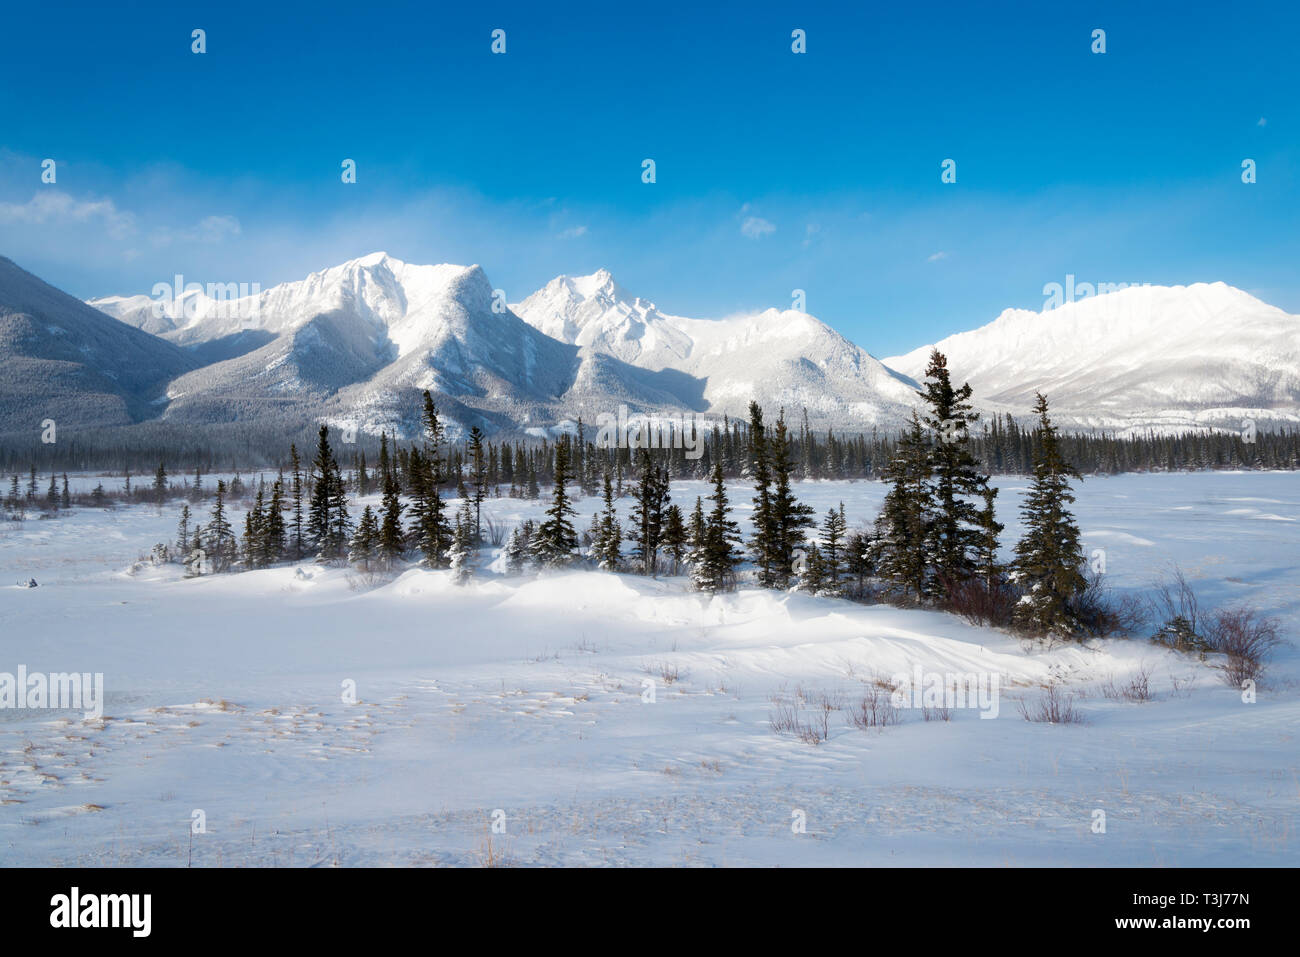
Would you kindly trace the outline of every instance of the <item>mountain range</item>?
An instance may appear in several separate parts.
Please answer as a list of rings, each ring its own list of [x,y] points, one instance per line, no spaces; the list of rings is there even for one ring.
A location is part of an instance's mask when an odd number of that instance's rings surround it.
[[[909,415],[932,348],[943,351],[956,380],[971,382],[978,408],[1027,416],[1037,390],[1050,396],[1055,418],[1067,427],[1116,431],[1238,428],[1246,417],[1264,426],[1300,424],[1300,319],[1223,283],[1132,287],[1038,312],[1009,309],[987,325],[881,361],[804,311],[772,309],[714,320],[671,315],[623,289],[609,272],[558,277],[518,303],[508,305],[480,266],[415,265],[377,252],[262,291],[217,296],[197,289],[172,297],[112,296],[81,303],[0,256],[0,433],[23,433],[50,417],[76,429],[155,421],[182,426],[253,423],[298,427],[316,420],[408,435],[418,429],[420,392],[432,390],[454,436],[475,425],[490,433],[539,434],[626,408],[633,414],[746,416],[749,400],[808,419],[813,428],[851,431],[894,430]]]

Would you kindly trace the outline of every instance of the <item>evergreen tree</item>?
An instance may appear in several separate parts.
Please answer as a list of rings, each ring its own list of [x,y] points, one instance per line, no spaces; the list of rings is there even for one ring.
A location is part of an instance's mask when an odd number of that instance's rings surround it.
[[[487,494],[487,468],[484,447],[484,435],[478,427],[474,425],[469,433],[468,448],[470,463],[470,493],[469,497],[472,502],[474,511],[474,537],[476,543],[481,541],[481,506]]]
[[[799,587],[813,595],[818,595],[822,593],[827,581],[826,566],[821,550],[814,542],[807,549],[799,576]]]
[[[328,560],[341,556],[347,542],[347,535],[340,537],[339,533],[340,524],[336,521],[335,510],[338,498],[335,485],[336,462],[328,439],[329,427],[323,424],[319,429],[317,450],[312,467],[313,483],[311,487],[306,530],[310,547],[316,551],[318,560]]]
[[[688,537],[681,510],[677,505],[671,504],[665,511],[662,539],[662,547],[671,560],[672,564],[672,574],[679,574],[685,561],[688,547]]]
[[[655,575],[658,553],[661,542],[665,508],[669,500],[669,478],[666,470],[655,467],[648,451],[644,448],[639,450],[640,472],[637,483],[632,494],[634,502],[631,517],[632,526],[629,537],[633,544],[633,556],[640,566],[640,573],[647,575]]]
[[[292,519],[291,523],[292,537],[293,561],[301,560],[304,550],[303,495],[301,460],[295,444],[291,444],[290,450],[292,485]],[[195,486],[197,490],[199,477],[196,470]]]
[[[1011,578],[1025,593],[1014,610],[1014,619],[1019,626],[1038,635],[1070,637],[1079,632],[1079,624],[1071,609],[1072,603],[1087,585],[1081,570],[1084,560],[1080,540],[1080,532],[1068,507],[1074,500],[1069,480],[1080,476],[1060,453],[1058,431],[1049,418],[1047,398],[1038,393],[1034,411],[1040,417],[1036,432],[1032,483],[1023,501],[1021,511],[1026,530],[1016,549]]]
[[[702,499],[697,495],[697,501],[693,511],[688,531],[688,561],[694,575],[696,569],[700,567],[704,560],[707,538],[707,527],[703,510]]]
[[[730,516],[724,481],[722,459],[715,460],[713,479],[714,492],[708,498],[713,504],[705,523],[700,561],[694,569],[693,580],[698,589],[715,593],[734,588],[736,569],[742,560],[742,555],[737,546],[740,541],[738,525]]]
[[[911,597],[918,600],[930,594],[928,544],[933,540],[930,534],[931,514],[928,490],[930,471],[928,451],[919,418],[914,411],[910,428],[899,441],[896,451],[887,468],[885,477],[891,484],[876,522],[876,534],[871,546],[870,558],[877,574],[902,593],[904,598]]]
[[[569,442],[566,435],[558,441],[555,448],[554,484],[551,505],[545,513],[547,517],[540,525],[532,543],[532,554],[540,564],[547,567],[566,565],[571,559],[571,554],[577,546],[577,537],[571,519],[576,512],[570,501],[567,486],[572,477],[569,471]]]
[[[401,522],[402,505],[400,499],[396,477],[387,466],[387,457],[386,446],[381,446],[382,451],[380,468],[383,496],[382,500],[383,518],[379,536],[378,549],[379,559],[385,569],[391,568],[400,559],[403,552],[403,532]]]
[[[788,587],[793,570],[794,552],[804,544],[804,530],[815,525],[815,512],[811,506],[798,502],[793,495],[791,480],[792,465],[783,412],[778,418],[772,434],[766,444],[772,479],[770,502],[771,548],[771,580],[776,587]]]
[[[931,539],[926,551],[932,566],[930,573],[936,594],[942,595],[974,574],[976,563],[975,553],[980,542],[979,513],[973,500],[981,497],[988,483],[971,453],[969,426],[979,418],[970,403],[971,389],[968,383],[956,388],[952,387],[946,359],[938,350],[932,350],[923,388],[918,394],[928,405],[923,421],[932,438],[928,449],[930,479],[928,490],[931,519],[928,529]]]
[[[161,505],[165,501],[167,490],[167,473],[163,462],[160,462],[155,473],[153,489],[156,502]]]
[[[620,563],[623,532],[615,507],[610,473],[604,472],[603,494],[603,511],[599,520],[598,537],[593,543],[593,555],[599,567],[607,571],[616,571]]]
[[[347,559],[349,564],[360,567],[367,572],[371,570],[379,541],[379,529],[377,520],[370,506],[366,505],[363,509],[359,522],[350,540]]]
[[[531,520],[512,531],[506,549],[506,557],[507,569],[510,574],[520,574],[524,569],[531,550]]]
[[[71,498],[68,477],[66,473],[62,473],[62,481],[60,501],[60,507],[65,510],[71,507]]]
[[[100,481],[92,492],[92,503],[97,507],[106,507],[108,504],[107,496],[102,484]]]
[[[449,555],[453,581],[462,585],[469,581],[473,572],[473,557],[476,532],[470,501],[466,500],[457,514]]]
[[[844,566],[846,575],[853,577],[853,593],[860,597],[864,592],[866,579],[876,572],[872,561],[873,543],[871,536],[865,531],[857,531],[847,537],[844,550]]]
[[[977,523],[979,534],[975,550],[976,572],[986,589],[992,590],[999,584],[1003,570],[998,560],[999,536],[1005,527],[996,521],[994,502],[999,490],[994,486],[986,484],[981,493],[985,506],[978,512]]]
[[[752,400],[749,407],[750,423],[748,432],[749,446],[748,470],[755,486],[754,505],[752,516],[753,533],[750,544],[750,550],[756,564],[759,584],[764,587],[777,587],[782,579],[778,571],[779,553],[779,532],[773,517],[771,493],[771,473],[768,462],[767,442],[761,407]]]
[[[823,581],[819,583],[819,589],[828,594],[838,594],[839,590],[844,540],[847,525],[843,502],[840,502],[838,510],[833,508],[829,510],[823,522],[821,533],[821,548],[819,552],[819,558],[822,562]]]
[[[265,548],[264,541],[265,510],[263,492],[259,489],[253,505],[246,514],[243,541],[243,554],[246,567],[253,568],[264,567]]]
[[[261,551],[261,562],[264,568],[281,560],[286,550],[286,529],[284,520],[283,479],[278,479],[273,483],[270,502],[263,521],[263,535],[260,543]]]
[[[204,549],[209,565],[213,572],[226,572],[230,567],[236,558],[236,541],[225,512],[226,487],[224,480],[218,480],[213,507],[205,531]]]
[[[177,528],[176,546],[178,554],[187,555],[191,547],[190,532],[191,512],[188,504],[183,504],[181,510]]]
[[[423,554],[423,562],[427,567],[436,568],[444,567],[451,536],[440,491],[444,478],[440,451],[443,429],[430,393],[426,389],[423,394],[423,420],[425,432],[425,448],[423,453],[418,449],[411,449],[409,469],[412,497],[413,529],[417,546]]]

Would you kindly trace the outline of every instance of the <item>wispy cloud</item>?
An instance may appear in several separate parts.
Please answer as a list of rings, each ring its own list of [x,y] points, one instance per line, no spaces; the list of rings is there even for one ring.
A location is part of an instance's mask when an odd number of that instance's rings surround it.
[[[937,262],[948,258],[949,254],[945,251],[940,250],[927,257],[927,262]]]
[[[135,231],[135,219],[132,214],[119,210],[111,199],[79,200],[62,190],[41,190],[25,203],[0,203],[0,222],[30,225],[81,224],[102,220],[110,237],[116,239],[124,239]]]
[[[556,238],[563,239],[572,239],[579,238],[587,234],[589,228],[585,225],[579,225],[564,230],[558,233]]]
[[[155,230],[152,238],[155,245],[166,246],[175,243],[198,243],[211,244],[221,242],[227,238],[237,236],[242,232],[239,220],[233,216],[211,215],[204,218],[192,226],[183,228],[161,227]]]
[[[740,228],[742,235],[752,239],[757,239],[776,232],[776,225],[762,217],[750,216],[743,221]]]

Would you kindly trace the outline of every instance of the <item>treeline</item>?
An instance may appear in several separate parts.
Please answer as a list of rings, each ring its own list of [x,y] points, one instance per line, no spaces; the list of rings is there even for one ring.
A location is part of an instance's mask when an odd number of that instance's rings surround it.
[[[90,438],[74,434],[49,444],[0,438],[0,473],[24,472],[34,467],[42,473],[110,468],[116,473],[151,472],[159,461],[171,462],[189,472],[229,472],[282,468],[285,442],[301,446],[313,440],[314,429],[296,437],[261,429],[242,435],[225,425],[187,429],[183,436],[165,432],[151,442],[118,429]],[[1222,431],[1120,436],[1104,433],[1057,433],[1062,454],[1083,474],[1114,474],[1145,471],[1252,470],[1300,470],[1300,430],[1258,431],[1245,427],[1239,432]],[[876,479],[882,476],[897,453],[901,434],[816,432],[808,426],[806,411],[798,428],[790,430],[790,455],[798,479]],[[716,461],[721,460],[725,478],[743,477],[750,423],[724,417],[703,434],[703,455],[689,458],[685,449],[652,449],[651,456],[675,478],[709,479]],[[552,482],[556,441],[521,437],[484,442],[491,486],[521,493]],[[990,474],[1028,475],[1033,466],[1038,422],[1024,424],[1011,415],[996,414],[972,431],[970,449]],[[575,476],[587,494],[597,494],[602,473],[609,469],[618,481],[636,471],[637,449],[597,447],[592,429],[580,421],[570,440]],[[340,454],[352,472],[377,461],[380,443],[398,445],[394,436],[358,435],[357,441],[340,447]],[[465,469],[465,450],[459,447],[448,451],[447,471],[455,476]]]

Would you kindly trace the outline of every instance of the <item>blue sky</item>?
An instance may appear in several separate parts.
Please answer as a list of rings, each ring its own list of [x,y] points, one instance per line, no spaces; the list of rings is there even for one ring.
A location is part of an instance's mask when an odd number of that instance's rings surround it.
[[[313,4],[309,13],[256,4],[10,5],[0,39],[0,252],[76,296],[143,292],[181,272],[187,281],[258,282],[264,287],[379,249],[411,262],[479,262],[514,301],[556,276],[610,268],[625,288],[679,314],[709,316],[790,303],[793,288],[805,289],[808,309],[875,354],[886,356],[988,321],[1005,307],[1041,308],[1045,283],[1066,281],[1182,283],[1223,280],[1300,313],[1300,75],[1296,4],[1127,3],[701,4]],[[41,159],[57,160],[57,184],[41,184]],[[340,182],[342,159],[358,162],[357,184]],[[206,29],[207,53],[191,54],[191,30]],[[492,29],[506,30],[507,54],[490,53]],[[806,30],[808,53],[791,53],[792,29]],[[657,183],[641,183],[642,159],[657,161]],[[1242,159],[1256,160],[1258,182],[1241,183]],[[940,183],[940,164],[957,161],[957,183]],[[1106,54],[1090,52],[1095,28],[1106,30]]]

